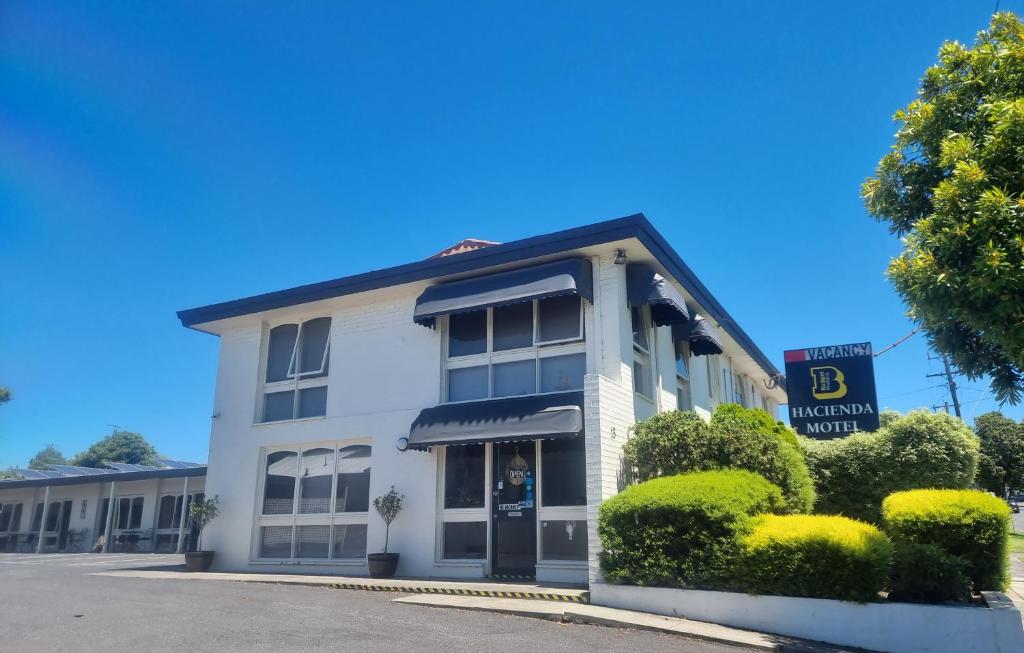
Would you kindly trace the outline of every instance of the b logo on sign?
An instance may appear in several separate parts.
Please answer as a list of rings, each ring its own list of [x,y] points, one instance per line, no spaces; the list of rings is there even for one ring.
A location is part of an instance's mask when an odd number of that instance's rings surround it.
[[[835,399],[844,397],[847,393],[848,388],[845,383],[845,376],[842,371],[833,366],[810,367],[810,372],[812,379],[812,393],[815,399]]]

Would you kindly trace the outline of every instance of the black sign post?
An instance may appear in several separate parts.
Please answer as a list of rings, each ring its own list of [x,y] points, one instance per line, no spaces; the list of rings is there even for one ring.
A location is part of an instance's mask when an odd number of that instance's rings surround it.
[[[818,439],[829,439],[846,436],[858,431],[873,431],[880,427],[873,366],[872,348],[870,343],[854,344],[784,351],[790,423],[799,433]]]

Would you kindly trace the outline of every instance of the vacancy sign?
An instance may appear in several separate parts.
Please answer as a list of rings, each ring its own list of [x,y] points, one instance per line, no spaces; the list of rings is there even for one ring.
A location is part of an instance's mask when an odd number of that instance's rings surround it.
[[[870,343],[853,344],[784,351],[790,424],[801,434],[820,439],[829,439],[846,436],[858,431],[873,431],[880,427],[873,364],[872,348]]]

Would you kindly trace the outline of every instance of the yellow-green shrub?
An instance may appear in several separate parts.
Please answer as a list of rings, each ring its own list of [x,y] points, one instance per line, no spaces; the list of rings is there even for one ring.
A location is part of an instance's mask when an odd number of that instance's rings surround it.
[[[753,515],[769,512],[783,512],[785,506],[781,490],[759,475],[743,470],[717,470],[657,478],[628,488],[601,504],[598,514],[598,528],[602,544],[601,565],[606,578],[611,582],[713,589],[723,589],[728,580],[738,546],[738,537],[747,530]]]
[[[949,555],[961,558],[966,565],[966,572],[976,590],[1001,590],[1007,586],[1008,543],[1010,528],[1010,510],[1004,501],[986,493],[973,490],[948,490],[927,489],[898,492],[890,495],[883,501],[882,512],[885,529],[897,547],[912,545],[934,545]],[[896,569],[893,573],[911,582],[912,570]]]
[[[762,515],[756,519],[752,531],[740,539],[740,550],[735,570],[735,588],[749,593],[837,599],[861,602],[877,600],[887,581],[893,546],[882,532],[870,524],[838,516],[804,515]]]

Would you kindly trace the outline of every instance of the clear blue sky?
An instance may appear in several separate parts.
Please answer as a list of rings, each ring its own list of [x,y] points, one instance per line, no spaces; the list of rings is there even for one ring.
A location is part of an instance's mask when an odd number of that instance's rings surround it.
[[[96,3],[4,3],[0,17],[0,385],[11,385],[15,399],[0,409],[0,467],[22,464],[47,442],[72,455],[117,426],[143,433],[167,456],[205,461],[218,345],[216,338],[181,328],[175,310],[421,259],[466,235],[505,241],[643,211],[779,367],[786,349],[869,340],[880,349],[912,328],[882,272],[899,243],[864,213],[857,187],[891,143],[893,111],[913,98],[918,79],[944,39],[973,40],[995,3],[932,0],[925,2],[664,4],[544,3],[265,3]],[[921,337],[876,360],[880,403],[901,410],[934,404],[945,396]],[[968,417],[992,409],[984,382],[963,382]],[[1002,1],[1002,9],[1024,11],[1024,2]]]

